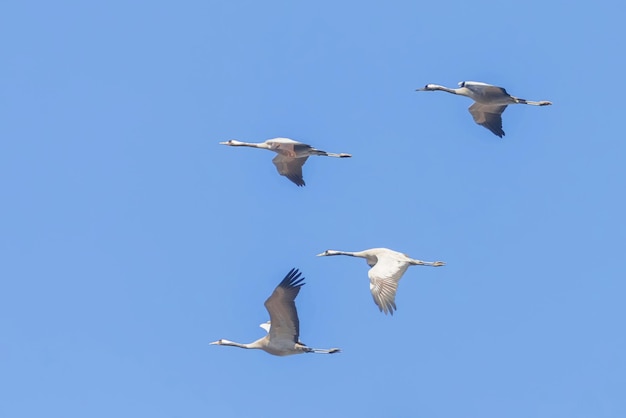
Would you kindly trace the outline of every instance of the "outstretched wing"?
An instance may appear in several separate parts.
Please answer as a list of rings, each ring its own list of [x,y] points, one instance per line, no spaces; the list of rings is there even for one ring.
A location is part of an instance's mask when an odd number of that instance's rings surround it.
[[[265,302],[265,306],[269,313],[271,326],[269,332],[270,339],[285,339],[297,343],[299,339],[299,321],[295,303],[295,299],[298,294],[303,283],[304,278],[300,278],[301,274],[298,269],[293,268],[275,289],[271,296]]]
[[[399,281],[407,269],[409,264],[405,261],[400,260],[394,257],[378,256],[378,262],[369,270],[368,274],[370,281],[370,288],[374,301],[381,311],[392,314],[396,310],[395,297],[397,290]]]
[[[477,103],[475,103],[469,107],[469,111],[472,115],[475,122],[480,125],[488,129],[496,135],[502,138],[505,134],[502,128],[502,118],[501,116],[508,105],[488,105]]]
[[[272,161],[278,170],[279,174],[286,177],[298,186],[304,186],[305,184],[302,173],[302,167],[307,160],[308,156],[297,158],[290,157],[280,154],[278,154]]]

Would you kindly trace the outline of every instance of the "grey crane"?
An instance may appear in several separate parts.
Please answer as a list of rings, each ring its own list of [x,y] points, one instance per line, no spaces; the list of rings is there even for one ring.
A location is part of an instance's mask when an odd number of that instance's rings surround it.
[[[316,256],[326,256],[343,255],[355,257],[365,258],[368,264],[371,268],[368,272],[370,283],[370,291],[376,304],[382,312],[392,314],[397,308],[395,302],[395,297],[399,282],[408,267],[414,265],[421,265],[437,267],[445,265],[445,263],[440,261],[432,262],[417,260],[413,259],[406,254],[395,251],[385,248],[375,248],[357,252],[352,252],[328,250]]]
[[[424,88],[420,88],[415,91],[442,91],[471,98],[475,103],[468,108],[476,123],[488,129],[501,139],[505,134],[502,128],[502,114],[508,105],[513,104],[524,104],[538,106],[544,106],[553,104],[549,101],[532,101],[519,98],[509,95],[504,88],[480,82],[468,81],[458,83],[459,88],[449,88],[435,84],[427,84]]]
[[[270,354],[281,356],[306,353],[331,354],[340,352],[339,348],[323,349],[312,348],[307,346],[299,340],[299,320],[295,304],[295,299],[304,283],[304,279],[298,269],[293,268],[275,289],[272,294],[265,302],[265,306],[270,316],[270,321],[259,325],[268,333],[263,337],[249,344],[235,342],[224,339],[209,343],[215,345],[233,346],[248,349],[260,349]]]
[[[298,186],[305,186],[302,173],[302,167],[310,155],[343,158],[350,158],[351,154],[342,153],[336,154],[316,149],[309,145],[286,138],[273,138],[260,143],[248,143],[239,141],[232,139],[225,142],[220,142],[222,145],[251,147],[265,149],[273,151],[278,154],[272,161],[278,170],[279,174],[286,177]]]

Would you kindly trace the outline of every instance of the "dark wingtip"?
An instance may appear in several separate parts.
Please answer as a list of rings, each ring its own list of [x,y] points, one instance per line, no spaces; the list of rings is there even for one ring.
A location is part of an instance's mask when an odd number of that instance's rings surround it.
[[[302,187],[306,185],[305,181],[303,179],[296,176],[286,176],[288,179],[299,187]]]
[[[495,135],[501,138],[503,138],[504,135],[505,137],[505,132],[500,128],[492,126],[490,126],[487,124],[480,124],[480,126],[483,126]]]
[[[292,268],[289,272],[285,277],[281,283],[281,286],[294,287],[299,287],[305,284],[303,282],[305,278],[300,276],[302,275],[298,268]]]

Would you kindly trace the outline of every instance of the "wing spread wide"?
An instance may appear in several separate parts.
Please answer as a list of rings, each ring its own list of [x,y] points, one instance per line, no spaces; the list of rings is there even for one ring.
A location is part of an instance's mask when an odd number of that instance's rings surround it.
[[[294,183],[299,186],[304,186],[305,184],[302,173],[302,167],[307,160],[308,156],[297,158],[290,157],[280,154],[278,154],[272,161],[276,167],[280,175],[284,176]]]
[[[396,310],[395,297],[397,290],[399,281],[409,265],[406,261],[399,260],[394,257],[378,257],[378,262],[369,270],[368,274],[370,281],[370,288],[374,301],[381,311],[392,314]]]
[[[475,103],[469,107],[469,111],[473,117],[474,121],[478,124],[488,129],[496,135],[502,138],[505,134],[502,128],[502,118],[501,116],[508,105],[488,105],[477,103]]]
[[[301,274],[296,268],[290,270],[290,271],[276,288],[272,294],[265,302],[265,306],[269,313],[271,326],[269,331],[270,339],[287,339],[296,343],[299,341],[299,322],[295,302],[297,296],[303,283],[304,278],[300,278]]]

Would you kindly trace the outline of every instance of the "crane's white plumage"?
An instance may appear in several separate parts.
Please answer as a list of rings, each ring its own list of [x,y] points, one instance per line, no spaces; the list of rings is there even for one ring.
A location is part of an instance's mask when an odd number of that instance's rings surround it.
[[[316,149],[309,145],[292,140],[288,138],[273,138],[261,143],[247,143],[235,140],[231,140],[219,143],[223,145],[236,146],[244,146],[265,149],[273,151],[279,154],[272,160],[279,174],[286,177],[298,186],[304,186],[305,184],[302,173],[302,167],[310,155],[347,158],[352,156],[344,153],[336,154]]]
[[[263,329],[268,333],[269,333],[271,324],[271,321],[267,321],[267,322],[260,324],[259,326]]]
[[[265,306],[270,315],[270,321],[259,325],[269,334],[253,342],[246,344],[238,343],[223,339],[210,343],[214,345],[224,345],[250,349],[260,349],[277,356],[282,356],[305,353],[312,353],[331,354],[341,352],[339,348],[325,349],[319,349],[308,347],[299,340],[299,321],[295,304],[295,299],[304,283],[300,272],[294,267],[275,289],[271,296],[265,302]]]
[[[392,314],[397,308],[395,302],[395,297],[399,282],[409,266],[414,265],[424,265],[436,267],[446,265],[442,261],[430,262],[412,259],[408,255],[385,248],[375,248],[358,252],[350,252],[331,250],[327,250],[317,256],[323,256],[344,255],[365,258],[368,264],[371,268],[368,273],[370,281],[370,288],[374,301],[381,311]]]
[[[454,89],[434,84],[428,84],[423,88],[417,89],[417,91],[437,91],[437,90],[468,97],[476,102],[469,107],[469,111],[476,123],[488,129],[496,135],[502,138],[505,134],[502,128],[502,119],[501,115],[509,104],[523,104],[539,106],[551,105],[552,103],[548,101],[531,101],[515,97],[508,94],[504,88],[480,82],[468,81],[458,83],[460,88]]]

